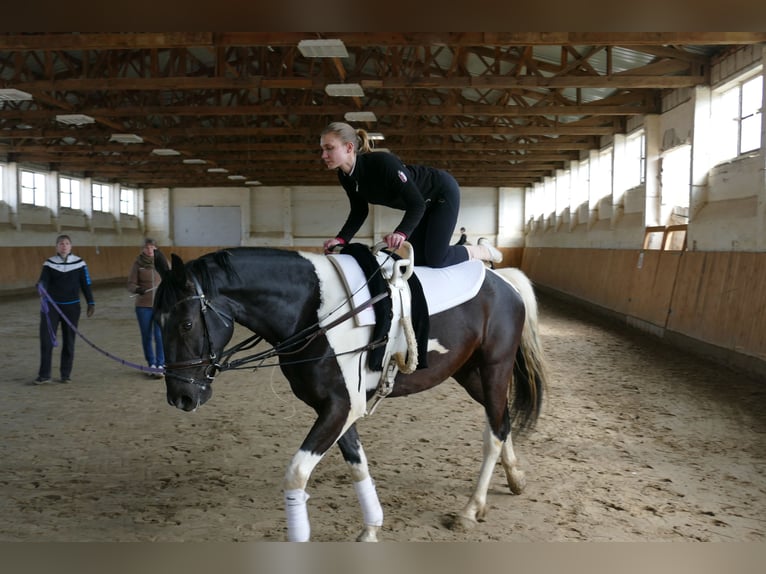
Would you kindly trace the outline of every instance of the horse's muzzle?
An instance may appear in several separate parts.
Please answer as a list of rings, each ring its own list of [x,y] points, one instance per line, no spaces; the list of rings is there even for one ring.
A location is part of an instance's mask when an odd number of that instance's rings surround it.
[[[212,397],[212,387],[210,382],[205,382],[187,379],[170,375],[169,377],[167,372],[165,379],[167,394],[167,400],[170,405],[188,412],[193,411]]]

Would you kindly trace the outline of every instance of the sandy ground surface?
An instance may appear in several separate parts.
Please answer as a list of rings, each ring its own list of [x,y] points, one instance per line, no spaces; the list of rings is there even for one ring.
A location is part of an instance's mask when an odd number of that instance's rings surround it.
[[[381,541],[766,541],[766,383],[663,347],[657,340],[594,318],[555,299],[541,298],[541,325],[551,373],[546,404],[536,430],[516,441],[516,450],[528,478],[525,492],[511,495],[499,465],[489,490],[490,510],[486,520],[467,532],[454,532],[445,525],[468,499],[479,470],[483,413],[452,380],[420,395],[385,401],[373,415],[358,423],[386,515]],[[38,365],[38,298],[0,299],[2,347],[7,362],[0,390],[0,541],[250,541],[283,541],[287,532],[280,485],[286,465],[312,421],[311,411],[292,396],[281,373],[275,369],[223,373],[216,381],[214,397],[195,413],[184,413],[166,404],[164,384],[114,361],[78,338],[72,384],[31,385]],[[360,513],[347,470],[336,448],[318,466],[309,486],[313,541],[352,541],[360,528]],[[121,285],[96,287],[96,316],[81,319],[81,331],[104,351],[131,362],[141,361],[140,340],[131,299]]]

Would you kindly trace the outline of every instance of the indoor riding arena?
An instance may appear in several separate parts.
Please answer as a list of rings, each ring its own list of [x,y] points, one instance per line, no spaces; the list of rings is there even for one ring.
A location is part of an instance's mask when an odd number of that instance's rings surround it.
[[[356,424],[383,513],[380,542],[766,542],[766,122],[763,118],[766,33],[637,33],[409,34],[198,33],[0,33],[0,227],[2,346],[6,359],[0,390],[0,542],[267,542],[288,540],[285,491],[286,468],[302,444],[318,415],[295,396],[285,374],[273,361],[216,373],[211,399],[188,413],[169,404],[166,380],[146,363],[128,273],[150,237],[165,256],[188,263],[204,254],[235,247],[272,248],[318,255],[345,223],[350,204],[335,172],[320,161],[320,135],[327,124],[340,120],[376,136],[377,153],[393,152],[408,165],[428,165],[449,171],[460,184],[460,205],[451,245],[465,226],[469,245],[490,244],[504,255],[492,268],[519,267],[532,282],[538,303],[537,322],[546,369],[540,415],[533,427],[510,436],[526,486],[514,494],[499,461],[489,481],[485,514],[473,523],[457,520],[479,482],[487,417],[482,407],[452,378],[422,393],[386,399]],[[46,260],[55,256],[62,233],[87,266],[96,311],[88,317],[83,293],[70,382],[60,382],[61,328],[55,340],[50,381],[39,381],[42,304],[50,303],[36,287]],[[306,487],[311,542],[354,542],[365,522],[352,473],[337,447],[332,447],[311,473]],[[373,247],[398,227],[404,212],[376,204],[352,240]],[[214,294],[208,316],[227,318]],[[252,334],[237,324],[230,345]]]

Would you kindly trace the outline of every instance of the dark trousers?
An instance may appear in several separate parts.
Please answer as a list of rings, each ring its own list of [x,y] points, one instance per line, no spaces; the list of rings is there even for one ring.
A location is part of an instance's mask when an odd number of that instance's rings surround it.
[[[457,181],[449,174],[444,171],[441,175],[441,193],[435,194],[435,198],[427,203],[426,210],[420,222],[408,239],[413,247],[415,260],[415,265],[442,268],[469,260],[469,254],[464,246],[450,244],[457,222],[460,205],[460,191]]]
[[[60,374],[62,379],[70,377],[73,365],[76,334],[60,316],[57,310],[49,303],[47,315],[41,311],[41,317],[39,334],[40,342],[40,364],[38,376],[44,378],[51,378],[53,343],[52,337],[57,333],[59,325],[61,323],[61,345]],[[71,304],[59,305],[60,310],[72,324],[77,327],[81,311],[80,303]]]

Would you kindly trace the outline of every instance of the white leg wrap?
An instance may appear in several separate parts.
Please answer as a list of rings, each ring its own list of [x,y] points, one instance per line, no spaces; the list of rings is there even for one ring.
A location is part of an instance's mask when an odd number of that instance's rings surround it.
[[[383,522],[383,511],[378,498],[374,484],[371,478],[367,477],[361,481],[353,483],[362,511],[364,524],[372,526],[382,526]]]
[[[285,490],[284,495],[287,518],[288,541],[293,542],[307,542],[310,538],[310,526],[306,503],[310,496],[303,489],[296,489],[294,490]]]

